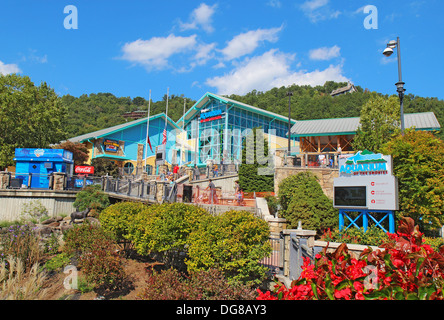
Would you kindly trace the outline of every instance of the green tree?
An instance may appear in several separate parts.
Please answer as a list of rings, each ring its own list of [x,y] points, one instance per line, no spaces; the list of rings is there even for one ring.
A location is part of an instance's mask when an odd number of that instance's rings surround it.
[[[278,195],[283,209],[281,213],[282,217],[286,219],[290,228],[296,228],[300,220],[304,229],[317,230],[322,231],[328,228],[334,228],[337,224],[337,210],[333,208],[332,202],[324,193],[316,177],[310,172],[303,172],[289,177],[280,182]]]
[[[261,128],[254,128],[251,134],[244,139],[242,146],[242,163],[239,168],[239,185],[242,190],[246,192],[257,192],[274,191],[274,175],[267,172],[271,159],[269,159],[268,142],[263,134],[263,130],[257,130]],[[257,144],[257,141],[261,141],[264,143]]]
[[[94,215],[94,214],[99,213],[104,209],[110,204],[108,195],[101,191],[100,185],[92,185],[84,188],[84,189],[77,193],[75,203],[74,201],[73,206],[79,209],[80,212],[88,208],[92,209],[90,215]]]
[[[61,143],[52,147],[55,149],[62,149],[67,150],[72,152],[73,154],[74,165],[81,165],[85,164],[89,157],[88,155],[88,151],[87,147],[83,144],[78,142],[74,143],[68,140]]]
[[[421,131],[416,131],[407,129],[404,135],[399,135],[387,143],[382,149],[382,153],[392,155],[393,159],[393,167],[394,175],[398,178],[399,194],[399,203],[400,209],[398,213],[401,217],[406,216],[411,217],[424,227],[441,227],[444,223],[444,142],[429,132]]]
[[[118,177],[119,175],[119,168],[117,164],[113,161],[109,159],[100,158],[96,158],[91,161],[91,165],[94,166],[95,173],[93,174],[96,176],[103,176],[108,175],[114,177]]]
[[[391,139],[395,135],[400,132],[399,126],[400,124],[400,110],[399,101],[396,96],[392,96],[387,99],[383,97],[379,96],[371,99],[364,105],[361,111],[360,124],[353,142],[353,146],[354,150],[368,150],[377,153],[385,142]]]
[[[8,75],[0,75],[0,169],[13,164],[14,152],[15,148],[47,148],[51,144],[57,143],[61,140],[65,138],[64,128],[66,111],[56,93],[43,81],[40,86],[35,86],[29,77],[15,74]]]

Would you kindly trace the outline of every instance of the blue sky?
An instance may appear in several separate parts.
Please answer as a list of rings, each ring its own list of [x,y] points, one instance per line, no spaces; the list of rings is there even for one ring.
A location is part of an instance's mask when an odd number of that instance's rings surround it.
[[[391,94],[396,92],[395,84],[398,80],[396,53],[388,59],[381,54],[388,41],[400,36],[403,78],[407,93],[444,99],[444,91],[442,83],[444,47],[444,0],[369,1],[353,0],[318,0],[296,1],[279,0],[161,1],[122,1],[2,0],[0,4],[0,74],[17,73],[30,76],[36,84],[45,81],[61,95],[77,95],[109,91],[117,96],[147,97],[151,88],[153,101],[160,100],[169,87],[170,94],[181,94],[197,100],[208,91],[220,94],[244,94],[254,89],[262,91],[293,84],[322,85],[326,80],[348,81],[372,91]],[[63,10],[69,5],[75,6],[77,13]],[[74,26],[77,18],[77,29],[64,28]]]

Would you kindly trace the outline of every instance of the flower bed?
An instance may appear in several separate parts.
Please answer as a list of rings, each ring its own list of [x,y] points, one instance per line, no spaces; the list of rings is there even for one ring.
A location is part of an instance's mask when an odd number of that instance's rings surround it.
[[[316,255],[315,263],[311,264],[309,259],[304,260],[303,270],[299,279],[294,281],[289,288],[279,283],[273,292],[263,292],[258,290],[259,295],[257,299],[262,300],[312,300],[316,299],[325,300],[349,300],[353,299],[360,300],[389,300],[420,299],[424,300],[443,299],[444,245],[437,251],[423,242],[423,235],[411,218],[405,218],[400,221],[398,232],[394,234],[389,234],[389,240],[382,245],[382,249],[367,248],[358,259],[350,257],[346,243],[341,245],[332,253],[328,253],[325,249],[321,254]]]

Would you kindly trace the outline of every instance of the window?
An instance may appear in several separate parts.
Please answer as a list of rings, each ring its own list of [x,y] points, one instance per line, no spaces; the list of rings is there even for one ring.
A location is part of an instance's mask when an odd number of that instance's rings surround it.
[[[152,175],[153,173],[153,166],[149,165],[146,165],[145,170],[146,171],[148,175]]]
[[[128,175],[132,174],[132,173],[134,170],[134,166],[131,162],[127,162],[124,166],[124,174],[128,174]]]

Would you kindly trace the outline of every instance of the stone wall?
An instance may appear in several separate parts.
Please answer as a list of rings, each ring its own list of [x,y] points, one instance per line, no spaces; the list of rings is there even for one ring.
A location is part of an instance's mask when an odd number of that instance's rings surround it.
[[[276,167],[275,170],[274,189],[276,194],[278,194],[279,185],[281,181],[290,176],[298,174],[300,172],[310,171],[317,177],[322,189],[329,199],[333,199],[333,182],[335,177],[336,179],[339,175],[338,169],[324,168],[318,168],[296,167]]]

